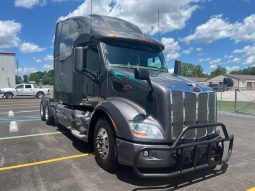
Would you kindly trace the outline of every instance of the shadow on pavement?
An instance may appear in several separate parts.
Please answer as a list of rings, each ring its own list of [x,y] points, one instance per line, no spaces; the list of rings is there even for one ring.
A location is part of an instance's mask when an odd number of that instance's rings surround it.
[[[166,190],[171,191],[179,189],[199,182],[218,176],[225,173],[228,167],[228,164],[223,164],[220,169],[209,169],[200,170],[193,172],[185,174],[170,178],[148,178],[144,179],[136,176],[133,171],[131,167],[123,166],[119,166],[116,172],[110,174],[115,174],[118,179],[129,184],[139,186],[132,191],[153,190]],[[63,133],[66,137],[72,141],[74,148],[83,153],[92,153],[92,150],[89,145],[79,140],[72,135],[70,131],[64,127],[60,126],[56,126],[57,130]]]
[[[171,191],[179,189],[199,182],[218,176],[225,173],[229,165],[225,164],[219,169],[215,170],[209,169],[201,170],[190,173],[185,174],[170,178],[151,178],[143,179],[136,176],[133,172],[132,168],[123,166],[120,167],[116,173],[117,178],[127,183],[140,187],[133,189],[133,191],[148,190],[166,190]]]
[[[82,141],[74,137],[69,130],[68,130],[64,127],[60,125],[56,126],[57,129],[55,130],[62,132],[67,138],[71,140],[74,147],[76,149],[80,152],[83,153],[92,153],[92,149],[89,146],[89,145]]]

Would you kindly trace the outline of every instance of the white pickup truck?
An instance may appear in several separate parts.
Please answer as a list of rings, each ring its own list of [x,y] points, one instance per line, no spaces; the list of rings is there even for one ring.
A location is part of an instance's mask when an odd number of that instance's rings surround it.
[[[42,87],[37,88],[32,84],[19,84],[21,85],[17,85],[16,88],[4,88],[0,89],[0,95],[1,93],[3,98],[4,96],[6,99],[10,99],[14,97],[23,96],[35,96],[40,99],[44,97],[45,95],[49,95],[49,89],[47,88],[40,88]]]

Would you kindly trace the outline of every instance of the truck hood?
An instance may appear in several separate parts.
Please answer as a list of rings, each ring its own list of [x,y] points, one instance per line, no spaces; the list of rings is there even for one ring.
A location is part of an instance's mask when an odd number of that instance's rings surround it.
[[[12,92],[17,90],[14,88],[1,88],[0,91],[3,92]]]
[[[152,71],[149,71],[150,75],[150,79],[152,83],[153,86],[159,86],[167,89],[170,91],[172,91],[195,92],[194,89],[195,87],[197,91],[202,92],[213,92],[213,90],[209,87],[195,81],[182,76],[174,75],[167,72],[155,71],[150,70]],[[112,72],[115,77],[119,79],[122,78],[127,78],[132,81],[134,81],[138,83],[148,85],[144,82],[146,81],[139,80],[134,78],[134,69],[130,68],[116,68],[112,69]]]
[[[191,93],[197,91],[202,92],[212,92],[213,90],[209,87],[207,86],[190,79],[182,76],[175,75],[165,72],[156,73],[154,72],[150,72],[150,78],[152,82],[152,84],[157,84],[166,88],[170,91],[176,91],[191,92]],[[196,90],[194,91],[194,88],[196,88]]]

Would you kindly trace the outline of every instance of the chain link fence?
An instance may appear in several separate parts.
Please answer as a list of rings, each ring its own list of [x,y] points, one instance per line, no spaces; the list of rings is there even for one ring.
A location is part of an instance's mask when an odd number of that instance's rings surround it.
[[[218,111],[222,111],[238,113],[253,115],[255,115],[255,90],[247,89],[241,88],[243,89],[238,88],[240,89],[231,89],[223,90],[219,92],[217,92],[217,97],[218,103],[217,101],[218,107]]]

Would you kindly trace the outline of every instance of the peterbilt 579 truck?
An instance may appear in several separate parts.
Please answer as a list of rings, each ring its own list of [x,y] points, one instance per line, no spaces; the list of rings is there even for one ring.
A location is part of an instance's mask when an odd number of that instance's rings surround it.
[[[169,73],[162,52],[164,48],[163,44],[144,35],[136,25],[120,19],[106,16],[92,15],[86,17],[73,17],[57,23],[56,29],[54,49],[54,99],[44,98],[40,104],[41,119],[50,125],[57,124],[66,127],[76,137],[92,146],[97,163],[104,169],[112,172],[119,164],[131,166],[137,175],[143,177],[169,177],[209,167],[215,167],[227,162],[231,155],[233,144],[234,135],[229,135],[224,124],[217,122],[217,110],[216,93],[210,88],[180,76],[180,62],[176,62],[174,75]],[[227,142],[228,147],[224,153],[224,146]]]

